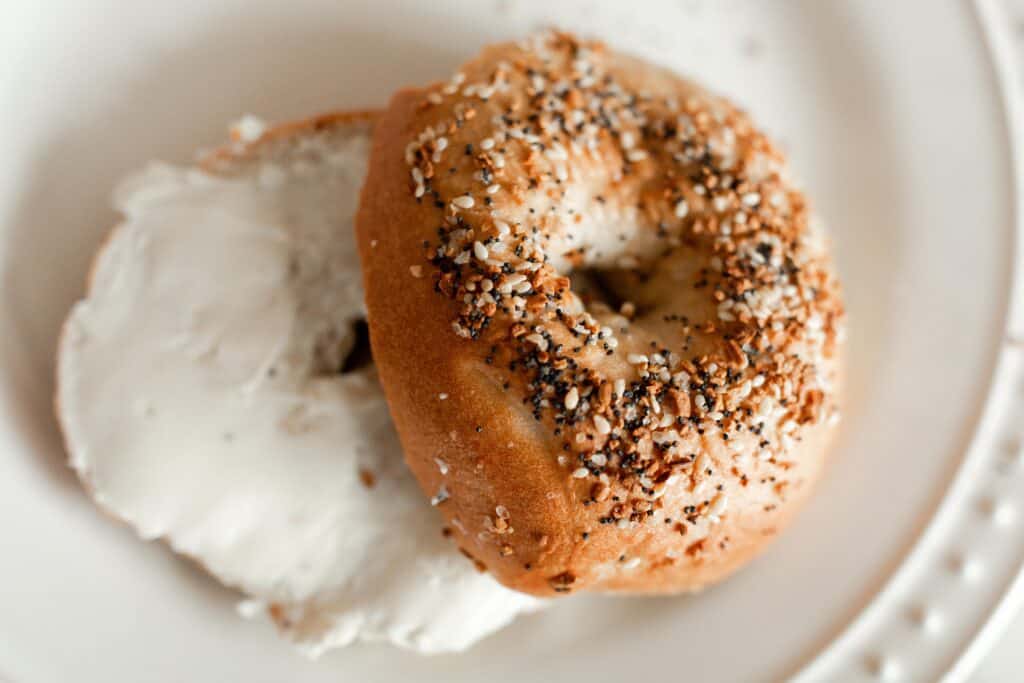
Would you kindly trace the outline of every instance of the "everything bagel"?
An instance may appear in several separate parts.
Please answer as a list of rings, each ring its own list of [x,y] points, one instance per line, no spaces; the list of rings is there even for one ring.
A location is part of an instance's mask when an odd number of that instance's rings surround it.
[[[519,44],[491,46],[447,82],[397,93],[377,127],[357,222],[373,352],[409,466],[445,517],[462,551],[507,586],[539,596],[588,590],[657,593],[695,590],[719,580],[749,560],[788,520],[817,480],[836,421],[843,309],[825,238],[813,227],[805,198],[789,178],[781,152],[732,104],[663,69],[563,33],[546,33]]]

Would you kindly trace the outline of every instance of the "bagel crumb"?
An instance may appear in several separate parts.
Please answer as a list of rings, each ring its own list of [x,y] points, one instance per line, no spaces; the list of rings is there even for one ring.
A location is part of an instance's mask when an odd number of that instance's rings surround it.
[[[359,468],[358,473],[361,482],[365,487],[369,489],[374,487],[376,483],[376,478],[373,472],[365,468]]]

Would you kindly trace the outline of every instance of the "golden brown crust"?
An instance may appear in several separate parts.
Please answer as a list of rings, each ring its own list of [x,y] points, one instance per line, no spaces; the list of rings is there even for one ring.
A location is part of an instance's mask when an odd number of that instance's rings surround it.
[[[723,100],[667,72],[559,33],[521,44],[490,47],[449,82],[397,93],[377,126],[357,223],[374,355],[409,465],[445,516],[461,549],[511,588],[540,595],[586,590],[657,593],[695,590],[720,579],[748,561],[789,519],[819,475],[836,410],[842,306],[828,254],[810,227],[805,200],[787,179],[782,157],[745,116]],[[605,287],[632,300],[621,315],[565,276],[596,267]]]

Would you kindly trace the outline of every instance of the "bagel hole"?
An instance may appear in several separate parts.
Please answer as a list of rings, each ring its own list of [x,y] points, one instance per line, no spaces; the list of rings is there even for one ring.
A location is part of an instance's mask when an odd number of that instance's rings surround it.
[[[577,269],[570,272],[569,276],[572,289],[582,300],[588,309],[606,307],[610,310],[617,312],[621,310],[624,304],[628,303],[637,304],[630,295],[630,283],[636,279],[635,273],[631,270],[619,269],[592,269]]]
[[[343,359],[339,370],[339,374],[346,374],[358,371],[372,365],[373,361],[368,325],[365,319],[357,319],[350,324],[353,336],[353,341],[350,349]]]
[[[313,362],[312,375],[320,377],[342,375],[357,372],[372,365],[373,361],[369,340],[368,322],[360,318],[349,321],[340,326],[333,326],[326,330],[321,331],[316,339],[313,354]]]

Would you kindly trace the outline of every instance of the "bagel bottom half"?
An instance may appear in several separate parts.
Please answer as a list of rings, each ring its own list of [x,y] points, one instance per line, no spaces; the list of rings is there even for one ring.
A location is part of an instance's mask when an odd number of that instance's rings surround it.
[[[442,534],[441,521],[405,467],[365,340],[364,303],[351,223],[363,179],[373,115],[335,114],[263,131],[242,126],[235,142],[204,157],[195,168],[154,164],[122,183],[114,200],[123,217],[96,258],[86,297],[71,310],[59,345],[57,410],[72,465],[98,506],[148,539],[162,539],[224,583],[247,593],[246,613],[269,615],[284,634],[311,655],[356,641],[383,641],[425,652],[461,650],[539,603],[507,589],[473,567]]]

